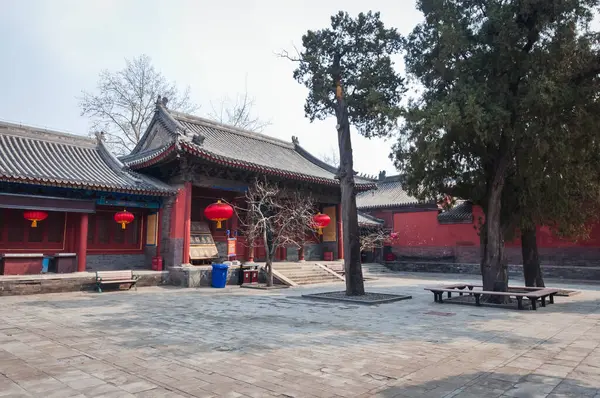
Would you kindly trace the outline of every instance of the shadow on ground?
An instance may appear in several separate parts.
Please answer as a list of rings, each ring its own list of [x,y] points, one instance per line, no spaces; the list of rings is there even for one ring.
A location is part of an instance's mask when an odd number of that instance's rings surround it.
[[[539,374],[497,373],[478,372],[474,373],[448,377],[419,384],[407,379],[398,381],[400,385],[380,388],[376,396],[383,398],[413,398],[417,397],[428,398],[448,398],[452,397],[463,398],[511,397],[524,398],[532,398],[545,397],[550,398],[587,397],[594,398],[600,391],[600,385],[577,379],[549,376]]]

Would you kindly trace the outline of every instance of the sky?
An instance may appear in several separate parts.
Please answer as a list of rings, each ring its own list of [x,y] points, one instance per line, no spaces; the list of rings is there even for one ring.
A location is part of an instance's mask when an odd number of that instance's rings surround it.
[[[415,8],[414,0],[349,0],[345,1],[313,0],[290,2],[270,0],[230,0],[226,1],[186,0],[157,1],[153,0],[0,0],[0,89],[0,119],[83,135],[89,133],[90,121],[79,113],[78,98],[83,90],[94,91],[101,69],[118,70],[125,66],[124,59],[146,54],[150,56],[156,69],[181,87],[190,86],[192,101],[200,106],[197,115],[205,116],[212,110],[211,105],[226,96],[233,98],[247,90],[255,100],[255,112],[260,118],[272,122],[263,133],[289,141],[296,135],[302,146],[317,156],[337,151],[337,136],[334,119],[312,123],[305,117],[303,108],[307,90],[292,78],[294,63],[275,56],[277,52],[301,45],[301,37],[308,29],[328,28],[331,15],[343,10],[355,15],[362,11],[380,11],[383,22],[406,35],[421,19],[421,14]],[[397,173],[388,155],[395,140],[366,139],[353,132],[355,171],[373,175],[384,169],[388,175]]]

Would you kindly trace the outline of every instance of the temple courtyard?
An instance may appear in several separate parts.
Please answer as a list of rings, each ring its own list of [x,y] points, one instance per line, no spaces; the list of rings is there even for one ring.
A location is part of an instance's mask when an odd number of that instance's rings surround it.
[[[93,293],[74,293],[1,297],[2,319],[0,326],[0,397],[450,397],[600,397],[600,285],[571,285],[549,281],[547,285],[581,290],[581,294],[556,298],[556,303],[532,312],[434,303],[432,294],[423,290],[424,286],[456,281],[459,276],[422,274],[387,274],[366,283],[370,292],[410,294],[413,299],[375,306],[313,301],[300,297],[307,293],[343,290],[343,283],[316,285],[272,291],[237,288],[216,289],[140,288],[136,291]],[[462,281],[477,281],[463,276]]]

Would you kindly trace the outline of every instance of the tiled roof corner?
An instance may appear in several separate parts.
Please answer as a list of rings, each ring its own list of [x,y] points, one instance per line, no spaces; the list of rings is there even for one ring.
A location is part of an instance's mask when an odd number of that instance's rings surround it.
[[[364,192],[357,195],[357,209],[369,209],[388,208],[406,206],[427,205],[430,203],[424,203],[409,195],[402,187],[402,175],[390,176],[376,183],[377,189]],[[436,204],[432,203],[434,209]]]
[[[383,226],[384,224],[384,220],[378,218],[370,215],[359,211],[357,212],[358,216],[358,222],[359,226],[366,227],[372,227]]]
[[[472,203],[468,201],[464,201],[459,203],[458,203],[452,208],[448,210],[442,212],[438,214],[437,218],[439,223],[444,224],[473,223]]]
[[[169,195],[174,192],[169,186],[159,181],[129,171],[97,141],[90,138],[8,123],[0,122],[0,181],[23,183],[85,189],[100,191],[109,191],[133,193],[144,195]]]

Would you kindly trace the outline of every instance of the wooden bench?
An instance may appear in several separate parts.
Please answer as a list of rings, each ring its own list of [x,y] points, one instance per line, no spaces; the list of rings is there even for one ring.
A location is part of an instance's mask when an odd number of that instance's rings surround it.
[[[554,304],[554,297],[559,291],[559,289],[547,288],[515,287],[510,287],[508,292],[485,291],[481,290],[474,290],[475,287],[481,287],[481,285],[461,284],[454,284],[436,287],[428,287],[424,289],[433,292],[435,302],[443,303],[443,293],[447,293],[447,297],[451,299],[452,293],[457,293],[461,296],[467,294],[474,296],[477,306],[481,306],[480,299],[482,295],[490,295],[514,297],[517,299],[518,309],[524,309],[522,301],[524,297],[528,298],[531,302],[532,310],[537,310],[537,300],[540,300],[542,307],[546,307],[546,299],[548,298],[550,304]]]
[[[132,270],[128,270],[124,271],[96,271],[96,287],[98,292],[101,293],[102,291],[102,285],[129,284],[129,289],[134,286],[137,291],[136,283],[139,278],[137,275],[134,275]]]

